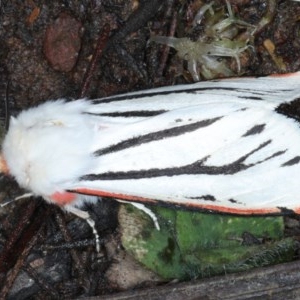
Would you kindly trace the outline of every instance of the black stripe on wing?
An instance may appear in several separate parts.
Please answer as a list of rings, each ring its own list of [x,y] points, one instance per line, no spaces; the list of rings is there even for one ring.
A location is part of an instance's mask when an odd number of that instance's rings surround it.
[[[195,94],[200,92],[209,91],[213,94],[215,90],[216,91],[220,92],[224,91],[224,93],[235,91],[241,95],[236,95],[238,98],[254,100],[263,100],[263,96],[266,94],[269,94],[269,91],[254,91],[250,89],[242,89],[226,87],[199,87],[197,88],[186,89],[152,92],[143,92],[139,94],[127,95],[128,94],[108,98],[104,99],[93,100],[92,103],[95,104],[109,103],[113,102],[138,99],[148,97],[163,96],[173,94]],[[246,92],[250,93],[254,96],[241,96]],[[279,91],[282,92],[283,90]]]
[[[281,165],[282,167],[291,166],[299,163],[300,161],[300,156],[295,156],[295,157],[287,161]]]
[[[129,111],[121,112],[117,111],[108,113],[85,113],[89,115],[111,117],[151,117],[155,116],[168,112],[167,110],[141,110],[139,111]]]
[[[198,196],[188,197],[189,199],[196,200],[212,201],[213,202],[217,201],[215,197],[213,195],[207,194],[208,195],[204,195]]]
[[[266,124],[257,124],[259,125],[255,125],[251,128],[244,134],[241,136],[244,137],[257,134],[261,133],[265,128]]]
[[[279,105],[276,109],[276,112],[280,114],[282,114],[290,118],[292,118],[298,121],[299,123],[300,119],[300,98],[297,98],[287,103],[283,103]]]
[[[244,164],[245,160],[253,154],[263,149],[272,142],[272,140],[268,140],[257,147],[246,154],[240,157],[232,163],[221,166],[208,166],[204,164],[210,156],[208,156],[191,164],[183,166],[177,167],[165,168],[161,169],[159,168],[155,168],[144,170],[126,171],[114,172],[110,172],[99,174],[89,174],[81,177],[80,179],[83,180],[93,181],[98,180],[123,180],[134,179],[151,178],[165,176],[171,177],[181,175],[195,175],[199,174],[212,175],[232,175],[264,162],[277,156],[283,155],[286,151],[286,150],[275,152],[271,155],[262,160],[252,164]]]
[[[223,117],[217,117],[211,119],[203,120],[190,124],[174,127],[146,134],[131,138],[110,146],[105,148],[100,149],[94,152],[94,155],[97,156],[108,154],[137,146],[154,141],[156,141],[167,138],[172,137],[178,136],[186,133],[194,131],[200,128],[206,127],[214,123]],[[178,120],[179,123],[182,120],[178,119]]]

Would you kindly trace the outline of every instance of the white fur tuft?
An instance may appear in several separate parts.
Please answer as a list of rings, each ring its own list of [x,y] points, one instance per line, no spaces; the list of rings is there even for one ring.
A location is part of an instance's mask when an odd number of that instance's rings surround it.
[[[33,194],[44,197],[46,200],[50,200],[49,196],[56,192],[62,192],[74,181],[75,181],[93,165],[93,159],[91,151],[91,145],[95,130],[95,125],[90,117],[84,113],[92,105],[87,101],[83,100],[79,100],[67,103],[62,100],[52,102],[48,102],[34,108],[21,112],[17,118],[12,118],[9,129],[4,141],[2,150],[4,159],[7,164],[9,172],[23,188],[33,192]]]

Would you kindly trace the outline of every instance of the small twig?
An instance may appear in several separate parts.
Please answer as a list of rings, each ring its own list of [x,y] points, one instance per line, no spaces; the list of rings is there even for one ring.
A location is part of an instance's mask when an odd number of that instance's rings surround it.
[[[170,48],[169,46],[165,46],[161,56],[160,63],[157,73],[159,78],[160,77],[161,77],[165,68],[169,53]],[[168,36],[173,37],[174,37],[177,25],[177,12],[175,11],[173,15],[172,22],[171,21],[170,31],[168,35]],[[166,14],[167,17],[170,13],[171,15],[171,10],[173,6],[170,6]]]
[[[32,248],[36,243],[43,228],[44,220],[47,219],[48,211],[44,209],[40,209],[36,213],[36,204],[33,200],[32,204],[29,204],[27,210],[24,215],[21,219],[13,234],[10,239],[5,246],[5,250],[1,253],[0,261],[1,267],[6,266],[7,260],[7,251],[10,250],[12,251],[11,247],[17,243],[16,249],[22,248],[21,253],[19,251],[17,260],[12,269],[7,275],[4,280],[0,294],[0,299],[5,299],[11,288]],[[35,215],[32,222],[28,225],[28,217],[34,215]],[[24,238],[18,240],[21,233]],[[24,227],[28,226],[25,232]]]
[[[24,248],[23,249],[19,249],[15,246],[22,235],[26,226],[28,226],[28,220],[33,219],[33,216],[35,212],[37,205],[36,201],[31,201],[26,207],[25,211],[24,212],[21,216],[19,220],[17,225],[15,226],[13,231],[11,233],[8,240],[5,245],[0,255],[0,272],[7,272],[14,264],[15,260],[16,260],[19,253],[23,251],[25,247],[24,245],[19,245]]]
[[[43,279],[37,271],[28,264],[26,264],[26,266],[22,268],[24,272],[25,272],[34,280],[37,285],[39,285],[42,290],[47,291],[47,293],[51,299],[59,299],[60,297],[59,293],[48,283]]]
[[[96,48],[94,52],[92,60],[84,76],[84,77],[79,96],[79,98],[85,97],[89,88],[91,81],[92,76],[96,67],[98,60],[103,53],[111,48],[114,48],[114,51],[121,57],[125,56],[127,58],[124,62],[137,72],[141,77],[146,77],[145,73],[141,67],[135,67],[135,61],[121,46],[127,36],[133,32],[138,30],[149,20],[154,16],[160,6],[167,1],[155,0],[150,1],[144,0],[140,2],[140,7],[130,16],[126,22],[125,26],[120,29],[109,39],[110,28],[109,25],[105,25],[102,31],[98,40]]]
[[[0,300],[5,299],[11,288],[23,265],[25,260],[29,254],[31,249],[35,244],[37,241],[38,237],[37,233],[27,245],[19,257],[14,267],[7,275],[4,282],[2,290],[0,292]]]
[[[67,227],[67,225],[63,216],[62,213],[57,213],[55,216],[55,218],[60,229],[62,233],[65,240],[69,243],[73,240]],[[76,268],[81,276],[82,277],[86,277],[85,274],[85,268],[81,258],[78,254],[76,250],[74,250],[74,248],[69,250],[73,259],[75,263],[76,267]]]
[[[89,246],[95,246],[95,241],[91,239],[83,239],[85,240],[80,240],[76,241],[66,242],[62,244],[47,244],[41,245],[40,249],[43,250],[61,250],[80,249],[85,248]]]
[[[133,13],[130,16],[126,22],[125,26],[118,31],[116,33],[108,42],[106,50],[113,48],[116,53],[121,57],[126,57],[125,61],[123,58],[123,63],[133,70],[137,74],[142,78],[147,79],[147,73],[143,66],[137,66],[133,57],[124,50],[122,46],[126,37],[130,34],[138,30],[148,22],[153,17],[154,17],[158,10],[161,6],[166,4],[167,0],[154,0],[150,1],[144,0],[140,1],[139,8]]]
[[[266,13],[255,27],[255,30],[251,33],[256,35],[258,34],[272,21],[275,15],[277,7],[277,1],[275,0],[269,0],[268,3],[267,13]]]
[[[138,9],[133,13],[130,16],[126,22],[126,25],[117,32],[110,40],[107,46],[108,49],[110,46],[118,44],[123,42],[126,36],[140,29],[147,22],[153,17],[154,17],[158,10],[160,6],[166,3],[166,0],[151,0],[153,1],[146,0],[142,0],[144,1],[140,1],[140,4]]]
[[[84,76],[79,96],[79,98],[81,98],[85,97],[89,88],[93,74],[97,64],[98,60],[102,55],[108,40],[110,31],[110,25],[106,24],[100,34],[98,40],[96,48],[93,55],[92,59]]]

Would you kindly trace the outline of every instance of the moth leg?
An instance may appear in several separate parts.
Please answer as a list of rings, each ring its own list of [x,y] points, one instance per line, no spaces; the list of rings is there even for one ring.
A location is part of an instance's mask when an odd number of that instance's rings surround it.
[[[24,193],[23,195],[19,196],[14,199],[15,201],[18,200],[24,199],[27,198],[34,196],[34,194],[32,193]]]
[[[160,226],[158,222],[158,220],[156,216],[151,210],[152,209],[147,208],[144,204],[134,202],[130,202],[124,201],[118,199],[118,202],[129,204],[130,204],[135,207],[141,210],[151,218],[155,226],[155,227],[158,231],[160,230]]]
[[[81,210],[73,206],[69,206],[67,204],[64,208],[69,212],[75,215],[80,218],[84,219],[88,224],[91,228],[94,236],[95,238],[96,246],[96,250],[99,254],[100,250],[100,239],[99,235],[95,226],[95,222],[91,217],[88,212]]]
[[[35,196],[31,193],[26,193],[13,199],[12,200],[4,201],[4,203],[2,203],[1,202],[0,207],[3,207],[15,201],[31,197],[31,196]]]

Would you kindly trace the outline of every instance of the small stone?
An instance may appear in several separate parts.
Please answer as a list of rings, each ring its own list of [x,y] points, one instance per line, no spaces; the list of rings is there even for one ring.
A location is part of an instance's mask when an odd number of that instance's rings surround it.
[[[47,60],[53,69],[59,71],[63,72],[67,72],[71,71],[77,62],[78,56],[81,46],[82,24],[77,20],[71,16],[65,13],[61,13],[59,17],[55,20],[53,24],[49,25],[46,31],[43,50]]]

